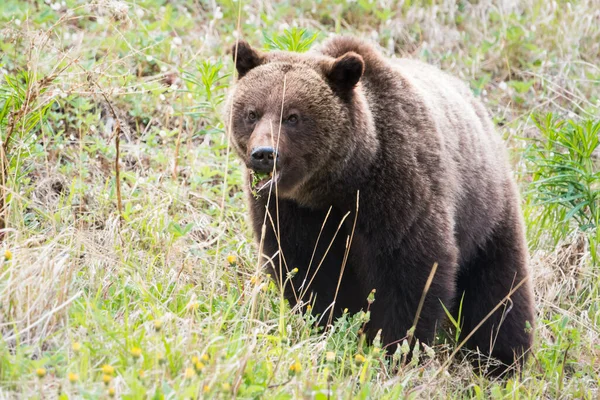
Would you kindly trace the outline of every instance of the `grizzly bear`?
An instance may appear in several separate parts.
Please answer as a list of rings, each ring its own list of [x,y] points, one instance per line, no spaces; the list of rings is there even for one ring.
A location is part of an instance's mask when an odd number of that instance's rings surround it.
[[[314,313],[340,315],[341,310],[366,310],[368,294],[376,288],[376,300],[370,307],[369,338],[373,338],[380,329],[383,344],[399,343],[417,320],[414,337],[430,344],[447,317],[443,307],[461,317],[461,336],[476,354],[495,357],[504,364],[497,372],[522,363],[532,344],[533,298],[528,278],[526,241],[518,191],[511,174],[503,143],[485,109],[463,83],[432,66],[409,59],[387,59],[370,44],[354,38],[336,37],[314,50],[304,54],[281,51],[260,52],[241,40],[232,48],[238,78],[229,95],[225,120],[235,150],[247,168],[247,186],[251,221],[266,264],[292,304],[311,302]],[[434,265],[437,267],[416,320],[415,316]]]

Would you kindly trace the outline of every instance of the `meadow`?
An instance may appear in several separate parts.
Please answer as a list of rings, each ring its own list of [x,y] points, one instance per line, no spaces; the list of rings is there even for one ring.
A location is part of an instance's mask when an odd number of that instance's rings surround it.
[[[599,398],[600,392],[600,7],[598,0],[285,0],[281,1],[203,0],[3,0],[0,10],[0,398],[162,399],[167,398],[271,399],[526,398]],[[522,194],[536,302],[535,345],[524,369],[510,378],[494,380],[476,374],[456,342],[461,321],[451,321],[434,346],[400,344],[393,356],[386,357],[380,343],[366,344],[361,332],[369,314],[345,314],[326,330],[316,327],[317,316],[289,308],[276,285],[264,274],[248,224],[241,165],[234,154],[223,121],[224,100],[235,77],[230,50],[240,36],[258,48],[304,51],[334,34],[357,35],[378,44],[385,55],[425,60],[463,79],[485,103],[507,145]],[[419,355],[420,362],[406,362],[411,351]]]

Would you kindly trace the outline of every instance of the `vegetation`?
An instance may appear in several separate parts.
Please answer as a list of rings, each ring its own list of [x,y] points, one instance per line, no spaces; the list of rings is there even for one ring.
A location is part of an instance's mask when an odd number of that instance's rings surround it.
[[[0,231],[3,256],[0,265],[0,397],[29,398],[349,398],[597,398],[600,393],[600,31],[597,0],[552,1],[536,0],[485,2],[458,0],[357,0],[257,2],[227,1],[105,0],[4,0],[0,8],[0,179]],[[262,272],[247,222],[240,163],[234,158],[222,119],[222,104],[234,76],[229,49],[240,35],[259,47],[304,51],[334,33],[355,34],[380,44],[385,54],[421,58],[466,80],[486,104],[509,146],[522,189],[538,315],[535,349],[521,374],[506,380],[489,380],[476,374],[460,352],[450,360],[456,346],[454,332],[442,333],[435,347],[416,346],[421,362],[407,362],[409,346],[401,343],[393,357],[385,357],[380,343],[365,345],[361,332],[369,313],[345,314],[327,331],[314,327],[318,316],[290,309],[277,286]]]

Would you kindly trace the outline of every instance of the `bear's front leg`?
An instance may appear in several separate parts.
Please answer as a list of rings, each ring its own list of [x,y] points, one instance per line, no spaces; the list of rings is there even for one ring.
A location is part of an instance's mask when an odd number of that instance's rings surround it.
[[[265,223],[265,236],[263,241],[262,258],[277,284],[282,286],[285,296],[292,306],[299,302],[312,304],[314,315],[319,314],[323,316],[322,322],[326,323],[332,307],[334,317],[340,315],[343,308],[348,308],[350,312],[356,312],[366,305],[367,290],[363,287],[349,266],[343,273],[340,290],[334,303],[335,292],[342,268],[348,233],[342,222],[344,215],[336,209],[317,209],[302,207],[293,201],[282,199],[276,200],[274,195],[267,206],[266,196],[259,198],[250,198],[251,216],[256,240],[260,241],[263,223]],[[288,279],[289,272],[298,269],[292,278]]]
[[[421,232],[411,232],[394,249],[386,250],[382,248],[374,258],[374,262],[366,271],[366,278],[376,290],[375,302],[371,305],[371,317],[368,333],[372,340],[378,330],[382,330],[382,345],[389,345],[388,351],[395,352],[396,342],[400,344],[416,321],[414,337],[428,344],[432,343],[437,329],[446,318],[442,305],[451,310],[455,289],[457,250],[451,230],[447,232],[432,230],[428,232],[419,229]],[[429,277],[435,264],[438,264],[417,320],[416,314]],[[422,241],[426,236],[428,241]]]

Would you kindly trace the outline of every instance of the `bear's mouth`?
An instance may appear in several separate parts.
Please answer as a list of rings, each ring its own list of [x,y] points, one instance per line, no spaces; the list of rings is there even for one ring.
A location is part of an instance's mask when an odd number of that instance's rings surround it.
[[[268,172],[268,173],[252,171],[252,189],[257,191],[261,191],[266,188],[270,187],[273,183],[277,183],[281,175],[277,172]]]

